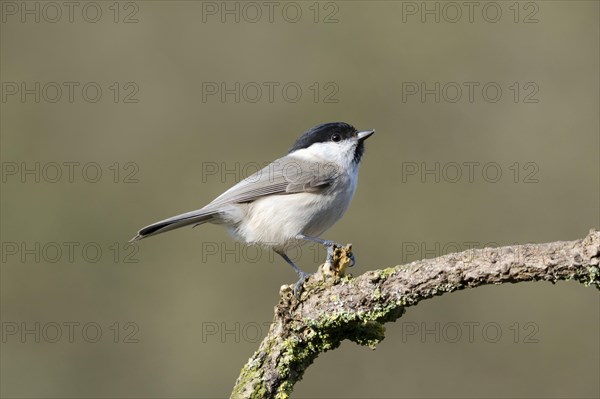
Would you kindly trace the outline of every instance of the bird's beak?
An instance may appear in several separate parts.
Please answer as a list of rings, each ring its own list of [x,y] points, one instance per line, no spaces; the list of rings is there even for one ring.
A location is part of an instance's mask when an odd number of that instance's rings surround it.
[[[358,132],[357,136],[359,141],[363,141],[375,133],[375,130],[371,130],[367,131],[364,131]]]

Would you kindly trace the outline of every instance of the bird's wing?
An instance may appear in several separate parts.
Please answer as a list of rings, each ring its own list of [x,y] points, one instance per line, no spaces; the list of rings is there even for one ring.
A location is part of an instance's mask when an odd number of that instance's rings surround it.
[[[319,192],[331,184],[340,171],[335,163],[308,161],[291,156],[287,156],[274,161],[269,165],[241,181],[208,204],[206,208],[229,203],[242,203],[251,202],[261,197],[269,195],[278,195],[308,192]]]
[[[134,241],[191,224],[198,225],[211,220],[219,211],[220,206],[228,204],[250,202],[267,195],[280,195],[307,192],[315,193],[327,188],[339,174],[339,170],[333,163],[323,162],[310,162],[291,156],[286,156],[275,161],[266,167],[238,183],[201,209],[172,217],[155,223],[140,230],[131,241]]]

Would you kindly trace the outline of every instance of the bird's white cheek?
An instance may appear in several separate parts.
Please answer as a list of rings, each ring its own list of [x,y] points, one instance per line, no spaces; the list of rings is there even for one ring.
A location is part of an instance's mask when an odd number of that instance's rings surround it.
[[[354,151],[356,144],[351,141],[341,143],[330,142],[320,143],[315,143],[308,148],[299,150],[293,153],[293,155],[302,159],[311,161],[330,162],[343,167],[348,167],[353,158]]]

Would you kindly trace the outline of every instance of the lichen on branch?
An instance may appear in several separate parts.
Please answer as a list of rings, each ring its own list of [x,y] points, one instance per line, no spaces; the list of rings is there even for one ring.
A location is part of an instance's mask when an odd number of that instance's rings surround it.
[[[332,264],[321,265],[318,272],[307,281],[300,298],[295,297],[290,286],[283,286],[270,330],[258,349],[243,368],[232,393],[231,398],[288,398],[295,383],[301,379],[306,369],[320,353],[337,348],[346,339],[374,348],[384,337],[384,323],[394,321],[403,315],[406,307],[413,306],[422,300],[454,291],[486,285],[542,280],[554,283],[560,280],[574,280],[600,289],[600,232],[592,229],[586,238],[578,240],[469,250],[381,270],[369,271],[355,278],[344,275],[351,258],[351,246],[336,248]]]

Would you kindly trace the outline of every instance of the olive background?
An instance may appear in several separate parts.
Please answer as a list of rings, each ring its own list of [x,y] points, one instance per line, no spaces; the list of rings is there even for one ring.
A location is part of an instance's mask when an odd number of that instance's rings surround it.
[[[322,237],[353,244],[357,262],[353,274],[474,247],[578,239],[599,226],[599,3],[592,1],[476,2],[472,23],[460,2],[353,1],[276,3],[272,23],[260,2],[242,10],[239,22],[219,11],[245,7],[237,2],[147,1],[117,3],[117,22],[114,2],[94,2],[103,13],[96,24],[81,17],[86,2],[79,2],[69,23],[66,7],[57,22],[24,20],[4,9],[0,26],[2,98],[1,108],[2,212],[1,318],[4,331],[1,347],[0,395],[7,398],[227,398],[242,366],[257,348],[272,318],[280,287],[297,279],[286,262],[267,252],[234,244],[224,229],[212,225],[178,230],[126,247],[136,230],[154,221],[203,206],[258,165],[281,157],[301,133],[319,122],[342,121],[378,132],[367,141],[356,196],[345,217]],[[339,349],[320,355],[294,389],[294,398],[564,398],[600,397],[599,296],[597,290],[572,282],[486,286],[424,301],[387,327],[386,338],[375,351],[345,341]],[[308,245],[293,255],[304,270],[315,271],[325,252]],[[40,101],[8,93],[23,82],[30,88],[40,81]],[[412,88],[434,89],[440,83],[440,98],[406,92]],[[21,336],[21,327],[32,328],[40,322],[40,343],[32,333]],[[239,94],[210,94],[223,82]],[[439,22],[427,13],[422,23],[422,7],[441,10]],[[77,82],[70,103],[64,82]],[[55,95],[53,81],[64,89],[61,99],[51,102]],[[19,173],[39,163],[40,175]],[[465,82],[476,82],[472,103]],[[35,254],[10,251],[23,244]],[[103,90],[98,102],[92,102],[96,85]],[[53,181],[55,164],[61,165],[61,177]],[[65,162],[76,162],[71,180]],[[489,22],[498,8],[502,11],[498,22]],[[263,9],[259,19],[251,7],[257,4]],[[65,323],[75,323],[73,340]],[[48,19],[55,19],[54,9],[46,9]],[[72,260],[65,245],[75,246]],[[503,89],[495,103],[494,87]],[[216,6],[217,15],[202,12]],[[58,324],[62,335],[53,343]]]

